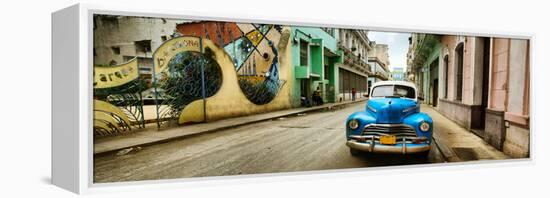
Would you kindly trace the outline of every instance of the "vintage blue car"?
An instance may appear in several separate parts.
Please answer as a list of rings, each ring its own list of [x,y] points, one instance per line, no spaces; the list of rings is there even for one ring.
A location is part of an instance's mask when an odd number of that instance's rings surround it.
[[[420,106],[417,100],[417,91],[415,85],[409,82],[395,81],[381,81],[373,84],[365,111],[356,112],[350,115],[346,122],[346,135],[347,141],[346,145],[350,148],[350,153],[355,156],[362,152],[377,153],[392,153],[413,154],[423,156],[427,156],[431,147],[431,143],[433,124],[431,117],[420,111]]]

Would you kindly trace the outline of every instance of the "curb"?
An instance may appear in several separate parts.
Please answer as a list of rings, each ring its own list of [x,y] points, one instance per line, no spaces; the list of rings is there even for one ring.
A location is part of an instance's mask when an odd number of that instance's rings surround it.
[[[107,150],[95,153],[93,153],[94,157],[98,156],[102,156],[110,154],[115,153],[121,150],[136,147],[143,147],[161,143],[165,143],[168,142],[196,136],[206,134],[213,133],[221,130],[225,130],[238,127],[256,123],[270,120],[274,119],[296,115],[304,113],[315,112],[326,110],[330,110],[337,107],[344,107],[361,102],[367,101],[369,99],[357,99],[359,100],[333,104],[327,106],[313,107],[308,108],[301,111],[284,114],[279,115],[255,120],[247,122],[240,123],[229,125],[219,127],[190,134],[184,134],[176,136],[170,137],[164,139],[151,141],[146,143],[135,144],[127,146],[114,149]]]
[[[435,144],[435,145],[443,157],[443,158],[445,161],[446,162],[458,162],[462,161],[450,148],[441,143],[438,139],[439,138],[432,137]]]
[[[436,134],[434,130],[433,134],[432,139],[433,137],[433,141],[438,149],[442,155],[446,163],[447,162],[460,162],[462,161],[452,149],[444,144],[440,141],[438,136],[440,136]],[[426,105],[430,108],[439,113],[439,114],[452,121],[452,119],[448,118],[437,109],[425,104]]]

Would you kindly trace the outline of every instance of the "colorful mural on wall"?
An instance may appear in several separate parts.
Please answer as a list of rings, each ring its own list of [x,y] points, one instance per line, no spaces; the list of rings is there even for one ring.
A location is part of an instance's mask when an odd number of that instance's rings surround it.
[[[94,95],[98,109],[94,129],[97,137],[113,134],[122,134],[136,129],[156,126],[158,129],[190,123],[195,123],[272,111],[291,107],[289,98],[290,86],[281,91],[290,75],[290,55],[289,44],[290,28],[276,25],[206,21],[189,21],[176,24],[173,35],[167,37],[163,36],[157,47],[153,45],[154,41],[140,40],[129,47],[124,44],[117,44],[109,48],[114,53],[132,53],[136,51],[135,58],[123,65],[94,66]],[[150,42],[151,46],[144,45],[145,41]]]
[[[211,50],[207,50],[203,53],[188,51],[183,51],[176,54],[171,58],[167,65],[167,72],[157,74],[161,75],[157,80],[157,92],[162,89],[162,96],[158,96],[159,103],[157,112],[158,116],[159,126],[163,121],[167,121],[171,118],[178,118],[181,112],[187,105],[196,100],[204,99],[213,95],[220,89],[222,82],[221,68],[216,61],[212,54]]]
[[[267,104],[275,97],[278,92],[280,87],[284,81],[280,80],[279,77],[278,51],[276,47],[281,36],[281,27],[276,25],[244,24],[236,24],[244,34],[236,41],[229,44],[224,47],[225,51],[232,56],[239,75],[239,84],[244,93],[250,101],[256,104]],[[240,54],[248,54],[247,59],[242,59],[243,56],[236,56],[238,50],[241,51]]]
[[[217,94],[225,83],[227,90],[233,90],[232,83],[236,82],[240,89],[239,93],[219,93],[220,97],[226,98],[224,102],[229,104],[232,98],[239,98],[238,94],[244,95],[247,101],[255,105],[265,105],[273,101],[286,81],[280,78],[279,51],[278,47],[281,39],[282,27],[273,25],[243,24],[205,21],[207,22],[192,22],[180,24],[176,27],[181,36],[165,41],[155,52],[153,56],[154,64],[154,86],[156,90],[157,122],[159,127],[165,123],[175,123],[169,121],[176,121],[180,124],[191,122],[201,122],[207,120],[207,99]],[[245,112],[240,114],[248,114],[250,108],[236,111]],[[216,118],[218,110],[209,110],[215,115],[210,118]],[[233,80],[232,75],[238,78]],[[235,101],[242,101],[240,98]],[[233,112],[228,114],[238,114]]]
[[[277,94],[284,81],[279,78],[279,74],[278,53],[277,46],[281,37],[282,30],[282,26],[276,25],[256,24],[221,22],[208,22],[195,22],[180,24],[177,28],[180,33],[185,36],[200,36],[206,39],[212,40],[219,47],[223,48],[226,53],[230,56],[239,78],[239,84],[243,92],[249,100],[255,104],[261,105],[269,103]]]

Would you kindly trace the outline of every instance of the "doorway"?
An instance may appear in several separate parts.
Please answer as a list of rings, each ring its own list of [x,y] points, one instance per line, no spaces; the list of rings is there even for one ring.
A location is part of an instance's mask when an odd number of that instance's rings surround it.
[[[482,54],[483,55],[482,60],[480,67],[481,67],[479,71],[482,75],[480,80],[477,82],[481,83],[481,103],[477,112],[479,112],[479,117],[476,117],[477,121],[472,121],[472,131],[476,134],[482,137],[485,135],[486,117],[487,110],[488,104],[488,97],[489,91],[488,87],[489,81],[489,73],[490,45],[490,38],[480,38],[479,43],[480,41],[480,48],[483,49]]]
[[[438,89],[439,69],[439,58],[436,58],[430,65],[430,88],[430,92],[431,96],[430,101],[433,107],[437,107],[438,99],[438,95],[439,89]]]
[[[489,87],[488,89],[489,81],[489,76],[490,44],[490,39],[488,38],[483,38],[483,73],[482,71],[483,78],[482,83],[483,81],[482,92],[482,99],[481,106],[482,104],[481,115],[481,121],[480,128],[484,129],[485,128],[485,124],[486,112],[488,105],[488,101]]]
[[[455,97],[456,101],[458,101],[462,102],[463,90],[463,63],[464,47],[464,43],[459,43],[455,50],[455,55],[456,75],[456,82]]]
[[[300,92],[301,97],[305,97],[309,104],[311,104],[311,94],[312,96],[310,84],[310,79],[301,79],[300,82]]]

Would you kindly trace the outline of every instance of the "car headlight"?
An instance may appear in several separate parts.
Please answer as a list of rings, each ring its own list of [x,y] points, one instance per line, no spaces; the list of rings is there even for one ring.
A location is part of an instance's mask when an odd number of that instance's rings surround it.
[[[348,127],[353,130],[357,129],[359,126],[359,122],[355,119],[353,119],[348,122]]]
[[[425,132],[429,131],[430,127],[430,124],[427,122],[424,121],[420,123],[420,127],[419,127],[421,131]]]

